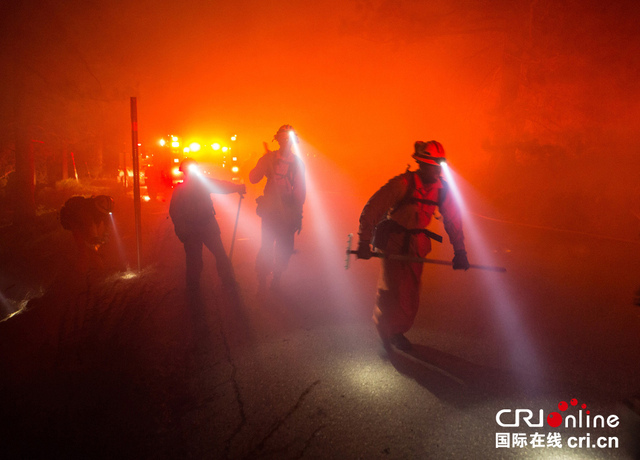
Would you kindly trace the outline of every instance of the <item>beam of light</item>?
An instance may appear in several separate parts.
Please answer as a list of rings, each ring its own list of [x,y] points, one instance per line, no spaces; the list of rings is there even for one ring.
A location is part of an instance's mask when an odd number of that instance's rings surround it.
[[[7,299],[0,291],[0,322],[6,321],[15,316],[27,310],[29,301],[33,299],[42,297],[45,293],[45,289],[41,287],[36,290],[27,292],[22,300],[15,301],[11,299]]]
[[[290,130],[289,133],[290,141],[291,139],[292,143],[295,147],[293,148],[295,149],[297,154],[299,154],[299,147],[297,147],[298,141],[297,143],[297,138],[296,133],[292,130]]]
[[[194,163],[194,164],[189,165],[188,169],[190,174],[191,180],[196,180],[200,182],[208,190],[210,194],[223,195],[227,194],[231,195],[233,193],[226,193],[216,185],[215,179],[212,179],[206,176],[204,172],[200,169],[199,165]]]
[[[224,216],[225,224],[229,224],[231,229],[230,238],[232,235],[232,230],[235,222],[238,209],[239,194],[235,193],[227,193],[216,185],[216,181],[204,175],[195,163],[189,167],[191,180],[197,180],[213,195],[212,199],[215,211],[217,216]],[[242,228],[242,233],[251,232],[250,238],[260,241],[260,225],[244,226],[239,222],[239,232]],[[195,165],[195,170],[190,167]],[[236,237],[236,242],[240,239]]]
[[[309,157],[303,154],[300,147],[301,142],[305,151],[312,150],[311,146],[304,144],[294,132],[290,130],[290,136],[296,140],[291,143],[295,154],[305,163],[306,179],[306,201],[304,207],[304,217],[303,226],[308,222],[311,226],[312,240],[317,251],[307,257],[317,257],[317,263],[313,265],[322,268],[327,288],[326,292],[331,298],[331,305],[335,305],[340,307],[338,311],[340,315],[348,315],[353,314],[353,309],[358,303],[352,283],[349,277],[345,275],[344,266],[346,234],[339,234],[340,227],[335,225],[335,211],[333,201],[335,197],[330,191],[321,189],[317,171],[312,167],[320,163],[313,162],[307,164]]]
[[[129,280],[137,277],[138,275],[133,271],[131,271],[128,267],[120,276],[121,279],[125,280]]]
[[[146,267],[140,270],[131,270],[129,266],[127,265],[126,269],[123,271],[111,274],[106,281],[110,283],[118,281],[130,281],[144,276],[152,272],[155,269],[151,266]]]
[[[398,392],[397,375],[389,372],[388,365],[385,361],[376,358],[365,361],[360,354],[356,357],[352,356],[345,357],[338,363],[337,368],[346,378],[347,383],[352,387],[352,390],[364,395],[368,398],[375,397],[392,397]]]
[[[480,275],[486,278],[486,282],[493,304],[495,315],[508,342],[512,362],[516,369],[526,368],[528,375],[519,375],[527,386],[536,385],[536,381],[531,381],[531,375],[539,376],[541,367],[537,355],[526,327],[519,314],[521,307],[509,294],[510,291],[503,276],[482,271]],[[493,264],[492,254],[466,206],[465,202],[458,186],[458,177],[447,163],[442,163],[442,171],[448,184],[449,188],[461,211],[464,225],[465,237],[471,244],[472,252],[477,255],[482,264]]]
[[[290,130],[289,135],[289,136],[292,142],[291,142],[294,153],[304,162],[303,156],[301,154],[300,147],[296,141],[296,136],[294,132]]]
[[[120,237],[113,213],[109,213],[111,228],[113,239],[115,241],[118,252],[118,255],[121,262],[125,263],[127,267],[129,266],[124,249],[121,237]]]
[[[6,321],[12,317],[24,311],[26,307],[28,300],[26,301],[17,302],[7,298],[0,292],[0,322]]]

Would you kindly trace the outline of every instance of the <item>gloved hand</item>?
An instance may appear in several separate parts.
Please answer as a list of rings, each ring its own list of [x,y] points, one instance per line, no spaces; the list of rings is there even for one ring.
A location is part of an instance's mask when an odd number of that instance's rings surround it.
[[[454,257],[452,263],[454,271],[460,269],[467,270],[470,268],[470,265],[467,258],[467,254],[465,250],[458,250],[454,252]]]
[[[246,194],[246,185],[244,184],[238,184],[237,193],[240,193],[238,194],[242,195]]]
[[[356,255],[358,259],[364,259],[366,260],[371,258],[373,254],[370,248],[370,243],[366,241],[360,241],[358,245],[357,253]]]

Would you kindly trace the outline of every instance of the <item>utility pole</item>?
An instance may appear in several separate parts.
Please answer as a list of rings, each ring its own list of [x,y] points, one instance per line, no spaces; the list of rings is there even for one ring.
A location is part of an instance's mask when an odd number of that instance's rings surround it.
[[[141,271],[141,212],[140,189],[139,163],[138,146],[138,133],[137,110],[137,97],[131,97],[131,112],[132,134],[132,147],[134,188],[133,192],[134,196],[134,201],[135,223],[138,271]]]

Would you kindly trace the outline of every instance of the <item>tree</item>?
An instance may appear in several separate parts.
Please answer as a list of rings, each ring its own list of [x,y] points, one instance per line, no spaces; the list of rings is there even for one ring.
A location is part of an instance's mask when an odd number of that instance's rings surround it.
[[[1,6],[0,59],[11,64],[0,71],[0,124],[6,128],[0,131],[0,144],[13,146],[10,152],[15,155],[15,170],[13,187],[14,220],[18,223],[35,216],[34,181],[35,169],[44,166],[35,163],[32,140],[43,142],[49,150],[65,152],[71,147],[83,156],[82,164],[98,174],[102,169],[106,129],[113,129],[105,114],[118,106],[118,99],[126,100],[118,89],[119,82],[117,66],[112,65],[113,59],[106,55],[109,46],[90,46],[100,35],[99,31],[86,30],[86,16],[92,11],[72,7],[66,10],[64,5],[45,2],[10,2]],[[100,72],[112,76],[109,87],[102,86]],[[64,161],[60,161],[61,171]],[[6,155],[9,151],[0,152]]]

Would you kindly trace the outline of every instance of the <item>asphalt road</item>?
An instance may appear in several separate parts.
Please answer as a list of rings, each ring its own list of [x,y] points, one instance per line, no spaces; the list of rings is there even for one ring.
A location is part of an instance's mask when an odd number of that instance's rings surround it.
[[[370,318],[375,295],[378,261],[352,261],[349,271],[343,270],[346,234],[357,229],[358,199],[338,207],[331,192],[320,192],[306,206],[304,226],[295,254],[279,290],[258,294],[253,268],[260,233],[251,196],[244,201],[233,261],[240,289],[237,296],[224,290],[217,279],[213,258],[206,252],[201,295],[188,297],[184,287],[184,253],[167,218],[167,203],[144,204],[143,269],[128,279],[122,271],[88,278],[74,276],[70,268],[61,267],[52,289],[30,303],[28,311],[0,324],[2,448],[7,458],[334,458],[338,459],[479,458],[636,458],[639,418],[623,405],[624,399],[640,391],[639,352],[640,313],[631,303],[640,272],[639,243],[490,221],[477,216],[470,225],[481,230],[487,240],[486,254],[467,237],[471,262],[487,263],[486,257],[508,269],[507,273],[455,272],[445,267],[425,266],[422,307],[413,329],[407,335],[415,347],[409,354],[382,348]],[[216,204],[225,244],[229,248],[238,195],[232,195]],[[551,427],[545,419],[563,400],[569,403],[562,416],[585,416],[583,427]],[[537,425],[543,409],[541,426],[498,426],[496,414],[507,409],[500,419],[505,425],[514,422],[515,409],[531,410],[530,424]],[[585,427],[588,415],[619,416],[619,424],[611,427]],[[130,259],[134,240],[131,227],[121,224],[122,246]],[[593,448],[598,438],[617,439],[618,448]],[[452,257],[446,243],[431,254],[438,259]],[[552,447],[552,433],[559,433],[562,447]],[[508,446],[496,447],[501,434],[508,434]],[[524,447],[513,447],[518,436],[528,441]],[[582,447],[569,445],[584,437]]]

